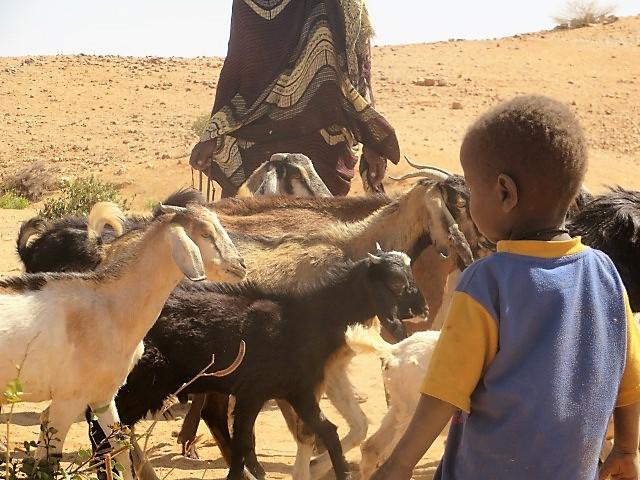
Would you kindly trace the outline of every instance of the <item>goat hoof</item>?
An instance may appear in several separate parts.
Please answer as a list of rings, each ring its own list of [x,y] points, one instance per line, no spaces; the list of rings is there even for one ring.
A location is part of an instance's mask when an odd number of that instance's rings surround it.
[[[202,440],[203,436],[201,435],[197,437],[192,441],[188,441],[182,444],[182,455],[188,458],[195,459],[199,459],[199,456],[197,448],[198,443]]]
[[[266,477],[266,473],[262,466],[258,463],[250,463],[252,464],[247,463],[246,467],[254,478],[260,480],[264,480]]]
[[[364,403],[368,401],[368,395],[367,395],[364,393],[358,391],[354,391],[354,396],[358,403]]]

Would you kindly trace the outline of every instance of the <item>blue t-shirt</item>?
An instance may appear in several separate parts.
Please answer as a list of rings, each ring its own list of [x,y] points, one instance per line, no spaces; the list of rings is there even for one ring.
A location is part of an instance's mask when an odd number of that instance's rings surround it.
[[[597,477],[597,462],[610,415],[623,396],[627,404],[640,400],[638,359],[634,356],[630,374],[626,372],[629,310],[622,282],[611,260],[602,252],[583,246],[578,238],[567,242],[501,241],[497,253],[473,264],[462,276],[438,345],[432,358],[422,391],[461,408],[453,418],[443,458],[434,480],[593,479]],[[631,377],[621,390],[623,375]]]

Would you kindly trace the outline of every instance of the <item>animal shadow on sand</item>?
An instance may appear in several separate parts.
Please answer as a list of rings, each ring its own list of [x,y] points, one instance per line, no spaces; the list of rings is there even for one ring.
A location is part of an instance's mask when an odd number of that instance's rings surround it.
[[[41,424],[40,414],[35,412],[14,412],[11,417],[11,423],[15,425],[22,426],[35,426]],[[0,424],[6,424],[7,418],[7,413],[2,413],[4,414],[0,414]]]

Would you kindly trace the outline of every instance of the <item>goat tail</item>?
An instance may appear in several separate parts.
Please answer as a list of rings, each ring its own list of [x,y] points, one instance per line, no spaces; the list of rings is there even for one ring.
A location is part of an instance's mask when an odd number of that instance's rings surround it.
[[[345,336],[347,344],[356,354],[371,353],[375,354],[383,360],[385,360],[392,356],[393,345],[385,341],[381,336],[378,329],[374,327],[368,328],[359,324],[348,327]]]
[[[29,250],[28,243],[30,238],[34,235],[39,235],[45,232],[48,226],[46,221],[39,217],[34,217],[23,223],[20,227],[16,243],[18,255],[23,263],[26,264],[25,261],[29,254]]]
[[[88,219],[88,231],[89,235],[99,237],[102,233],[105,225],[110,225],[118,237],[123,234],[124,229],[123,227],[125,216],[119,206],[111,202],[99,202],[94,205],[89,214]]]

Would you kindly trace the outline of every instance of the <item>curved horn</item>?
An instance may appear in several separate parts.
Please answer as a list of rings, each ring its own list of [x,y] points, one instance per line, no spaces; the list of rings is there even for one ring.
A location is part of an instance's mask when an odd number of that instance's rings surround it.
[[[389,176],[389,178],[395,181],[402,181],[410,178],[414,178],[418,177],[431,179],[437,181],[443,181],[447,179],[449,175],[436,170],[437,171],[432,171],[418,170],[420,171],[412,172],[408,173],[400,177]]]
[[[427,165],[422,165],[412,162],[405,154],[404,157],[408,164],[414,168],[420,170],[433,170],[439,172],[448,176],[452,175],[451,173],[441,168],[433,166]]]
[[[382,259],[380,257],[370,253],[368,253],[368,257],[371,261],[373,264],[377,264],[381,263]]]
[[[157,208],[158,214],[166,214],[173,213],[177,214],[180,213],[184,213],[188,210],[187,209],[186,207],[181,207],[170,205],[158,204]]]

